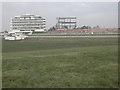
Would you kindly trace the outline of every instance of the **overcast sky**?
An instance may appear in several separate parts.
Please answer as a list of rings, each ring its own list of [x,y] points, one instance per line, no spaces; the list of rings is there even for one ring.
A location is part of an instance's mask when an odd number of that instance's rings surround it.
[[[10,18],[12,18],[17,15],[28,14],[40,15],[44,18],[46,19],[46,27],[48,28],[54,26],[56,23],[57,22],[56,17],[60,17],[75,16],[77,17],[77,25],[81,27],[81,26],[86,25],[93,26],[91,27],[98,25],[101,27],[108,27],[112,28],[113,27],[117,27],[118,17],[118,3],[116,2],[82,2],[28,2],[30,3],[26,2],[6,2],[2,3],[2,18],[3,30],[10,30]]]

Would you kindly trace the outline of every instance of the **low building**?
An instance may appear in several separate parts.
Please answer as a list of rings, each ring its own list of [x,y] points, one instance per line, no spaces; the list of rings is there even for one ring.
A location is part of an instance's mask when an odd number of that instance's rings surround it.
[[[19,32],[20,33],[13,32],[9,32],[5,34],[4,35],[4,39],[7,40],[22,40],[28,37],[29,36],[27,36],[23,34],[22,35],[22,31],[21,33]]]
[[[46,25],[46,20],[39,15],[35,15],[25,14],[26,15],[15,16],[15,17],[11,19],[11,24],[10,22],[11,26],[10,26],[12,31],[28,31],[39,32],[40,30],[40,32],[45,30],[46,26],[45,23]]]

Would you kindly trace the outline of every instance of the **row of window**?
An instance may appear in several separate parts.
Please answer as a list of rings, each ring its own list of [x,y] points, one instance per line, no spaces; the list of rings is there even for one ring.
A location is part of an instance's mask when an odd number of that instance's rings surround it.
[[[11,22],[11,24],[15,24],[13,23],[18,24],[27,24],[25,23],[30,24],[36,24],[43,23],[47,23],[43,21],[40,21],[36,22],[38,21],[34,22],[19,22],[15,21],[17,22]]]
[[[13,23],[45,23],[45,21],[40,21],[28,22],[24,22],[14,21],[10,22]]]
[[[22,20],[27,19],[33,20],[31,19],[38,20],[43,19],[43,18],[31,17],[18,17],[13,19],[24,19]]]
[[[42,19],[34,20],[36,19],[32,20],[27,19],[29,20],[24,19],[26,20],[16,19],[15,19],[11,21],[16,22],[26,22],[24,21],[31,22],[29,21],[33,22],[38,21],[44,22],[47,21]]]
[[[27,30],[34,29],[44,29],[46,27],[38,27],[34,28],[30,27],[28,28],[11,28],[14,30],[18,30],[23,29]]]
[[[19,25],[16,24],[11,25],[14,26],[44,26],[46,24],[25,24],[27,25],[20,24],[22,25],[18,24]]]

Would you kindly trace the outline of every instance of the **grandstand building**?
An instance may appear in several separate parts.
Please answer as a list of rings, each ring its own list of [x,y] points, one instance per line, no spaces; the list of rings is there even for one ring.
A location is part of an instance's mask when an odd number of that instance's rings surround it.
[[[67,29],[71,30],[69,29],[75,29],[76,27],[76,22],[77,24],[76,19],[76,17],[59,17],[57,18],[57,22],[56,26],[58,30],[64,29],[62,30],[69,30]]]
[[[10,26],[12,31],[30,31],[37,32],[45,30],[46,24],[45,26],[46,20],[41,17],[42,16],[36,15],[24,14],[26,15],[15,16],[15,17],[11,19],[11,24],[10,22],[11,25]]]

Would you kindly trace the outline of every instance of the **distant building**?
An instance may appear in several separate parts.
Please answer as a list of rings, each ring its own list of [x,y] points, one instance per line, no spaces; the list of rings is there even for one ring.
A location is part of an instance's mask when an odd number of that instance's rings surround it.
[[[41,17],[42,16],[36,15],[24,14],[26,15],[15,16],[15,17],[11,19],[11,24],[10,22],[11,26],[10,26],[12,31],[28,31],[39,32],[45,30],[46,24],[45,26],[46,20]]]
[[[70,29],[75,29],[76,27],[76,22],[77,24],[76,19],[76,17],[58,17],[57,20],[57,22],[56,26],[58,30],[63,29],[65,30]]]

